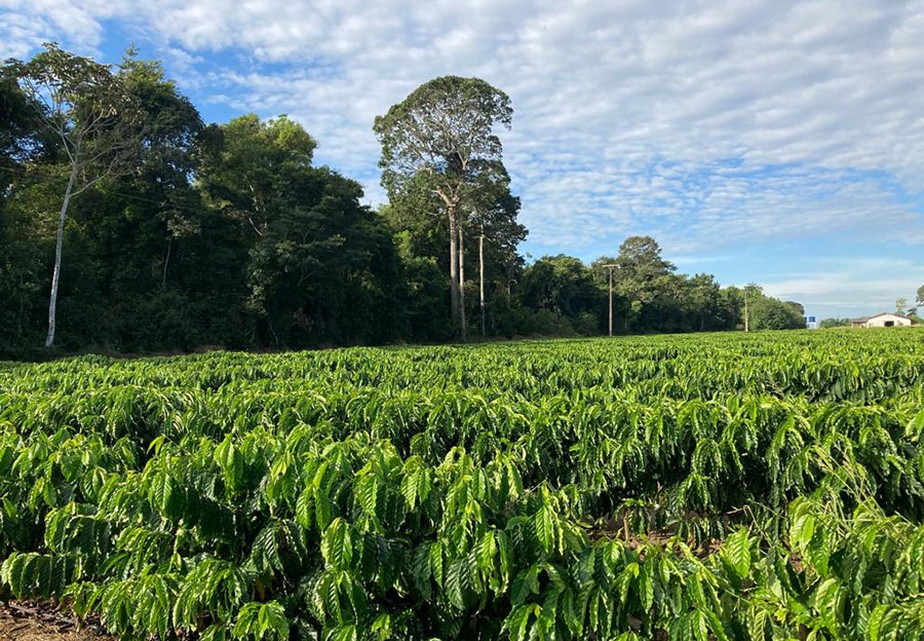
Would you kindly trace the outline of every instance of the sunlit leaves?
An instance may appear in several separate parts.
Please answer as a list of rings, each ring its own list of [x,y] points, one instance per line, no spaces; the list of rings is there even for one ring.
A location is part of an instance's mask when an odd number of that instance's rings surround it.
[[[214,354],[184,359],[114,363],[94,357],[0,372],[0,577],[13,595],[72,599],[80,616],[96,611],[114,632],[136,638],[189,634],[213,641],[252,638],[384,639],[471,638],[578,639],[905,639],[921,637],[924,542],[924,454],[918,428],[924,374],[913,338],[857,339],[853,355],[813,334],[789,338],[663,338],[621,342],[322,352],[297,355]],[[800,361],[788,355],[792,345],[815,345]]]
[[[738,579],[742,580],[746,578],[750,575],[751,563],[751,554],[749,537],[747,529],[741,529],[728,537],[723,543],[720,552],[722,559],[727,565]]]
[[[275,601],[267,603],[259,603],[253,602],[246,604],[240,611],[232,631],[234,639],[247,640],[265,640],[286,641],[289,637],[289,623],[282,605]]]
[[[348,569],[353,558],[353,543],[349,524],[338,517],[332,521],[325,531],[321,543],[321,550],[325,560],[330,566],[339,569]]]

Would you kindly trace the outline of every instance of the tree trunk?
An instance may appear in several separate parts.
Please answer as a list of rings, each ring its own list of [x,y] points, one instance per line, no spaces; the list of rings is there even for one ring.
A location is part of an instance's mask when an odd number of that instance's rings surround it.
[[[451,318],[451,322],[453,326],[453,335],[456,334],[455,328],[457,323],[459,304],[458,299],[458,255],[457,244],[458,238],[457,223],[455,215],[455,208],[451,206],[447,206],[447,210],[449,226],[450,247],[449,251],[450,267]]]
[[[479,273],[480,295],[481,329],[482,337],[486,337],[486,321],[485,308],[484,285],[484,253],[483,249],[484,239],[484,233],[482,233],[479,238]]]
[[[459,317],[462,342],[466,341],[466,321],[465,298],[464,286],[465,282],[464,269],[464,247],[463,226],[459,223],[458,228],[459,241],[458,246],[459,294]]]
[[[49,305],[48,330],[45,344],[45,348],[51,348],[54,342],[56,325],[56,310],[58,291],[59,287],[64,227],[70,199],[78,168],[77,162],[73,162],[59,217],[56,238],[55,258],[53,272]]]

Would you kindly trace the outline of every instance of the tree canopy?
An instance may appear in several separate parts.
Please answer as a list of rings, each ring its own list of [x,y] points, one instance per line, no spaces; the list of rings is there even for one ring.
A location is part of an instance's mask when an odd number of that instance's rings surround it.
[[[590,263],[562,254],[529,261],[518,250],[528,231],[519,220],[520,198],[512,192],[498,131],[511,126],[512,110],[508,96],[480,79],[448,76],[426,82],[373,123],[382,146],[381,164],[388,201],[375,211],[363,204],[360,184],[334,169],[313,164],[317,141],[300,123],[283,115],[269,119],[248,113],[224,123],[207,124],[157,61],[143,60],[132,50],[113,67],[48,45],[28,61],[10,60],[0,68],[0,345],[0,358],[55,354],[39,348],[43,337],[62,351],[97,349],[130,352],[189,350],[204,346],[275,349],[401,341],[434,342],[463,337],[465,325],[483,315],[486,336],[595,335],[606,333],[608,310],[607,264],[614,264],[616,333],[715,331],[742,328],[746,316],[752,329],[800,326],[801,307],[763,296],[758,288],[721,287],[710,274],[680,275],[650,236],[628,237],[615,254]]]
[[[139,106],[120,75],[112,73],[109,67],[62,50],[56,44],[48,43],[44,50],[25,63],[14,60],[8,62],[5,75],[16,79],[28,105],[36,107],[36,115],[44,130],[43,134],[54,139],[62,161],[67,167],[67,177],[61,200],[56,237],[55,258],[50,291],[46,347],[51,347],[55,339],[57,298],[60,281],[64,227],[71,198],[110,176],[132,170],[132,161],[140,147],[141,118]]]
[[[498,202],[514,203],[505,192],[509,192],[509,178],[502,162],[502,144],[494,129],[498,126],[510,127],[513,112],[508,95],[480,79],[445,76],[424,83],[401,102],[391,107],[385,115],[376,117],[373,128],[382,146],[381,160],[382,182],[391,200],[401,206],[428,207],[445,214],[449,238],[450,297],[453,320],[457,319],[463,338],[465,333],[464,285],[464,234],[467,224],[477,217],[487,218],[489,212],[511,212],[510,208],[495,208]]]

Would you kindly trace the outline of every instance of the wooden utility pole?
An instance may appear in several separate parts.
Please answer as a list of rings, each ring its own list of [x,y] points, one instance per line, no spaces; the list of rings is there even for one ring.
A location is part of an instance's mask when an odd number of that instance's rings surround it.
[[[609,270],[609,336],[613,336],[613,270],[618,266],[615,264],[605,264],[601,266]]]
[[[486,337],[486,319],[485,308],[484,285],[484,254],[483,250],[484,240],[484,231],[482,226],[482,232],[479,238],[479,268],[480,290],[481,333],[482,337]]]

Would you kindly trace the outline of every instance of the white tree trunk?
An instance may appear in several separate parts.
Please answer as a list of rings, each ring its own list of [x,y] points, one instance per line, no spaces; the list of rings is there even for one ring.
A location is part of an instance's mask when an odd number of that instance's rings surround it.
[[[449,254],[450,264],[450,282],[451,304],[451,322],[454,329],[457,321],[459,306],[458,277],[458,251],[457,247],[458,233],[454,207],[447,206],[447,210],[449,226],[450,246]]]
[[[466,341],[466,321],[465,298],[464,285],[465,281],[464,270],[464,249],[463,226],[459,223],[458,228],[459,241],[458,246],[459,280],[459,314],[461,334],[462,341]]]
[[[54,343],[56,324],[56,308],[59,285],[62,256],[63,235],[67,211],[78,169],[78,165],[74,161],[72,167],[59,216],[56,238],[55,256],[49,306],[48,331],[45,344],[45,348],[51,348]]]
[[[481,329],[482,337],[486,337],[486,319],[485,308],[484,285],[484,253],[483,249],[484,241],[484,234],[482,233],[479,238],[479,285],[481,325]]]

